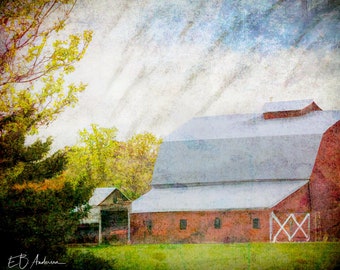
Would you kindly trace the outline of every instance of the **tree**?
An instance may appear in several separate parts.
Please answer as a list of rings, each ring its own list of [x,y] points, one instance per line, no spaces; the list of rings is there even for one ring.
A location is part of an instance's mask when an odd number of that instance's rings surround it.
[[[91,31],[85,31],[81,34],[70,35],[65,39],[58,38],[76,1],[71,0],[31,0],[25,1],[5,0],[0,2],[0,188],[0,241],[2,248],[0,266],[7,265],[8,257],[22,254],[37,256],[51,255],[54,261],[66,251],[64,245],[78,222],[86,213],[80,206],[86,203],[91,194],[91,187],[82,185],[85,179],[81,180],[75,185],[66,181],[63,172],[67,163],[65,151],[59,151],[50,156],[51,137],[44,141],[38,140],[30,145],[26,145],[25,140],[28,135],[35,134],[41,126],[50,124],[66,107],[75,105],[79,93],[85,89],[85,85],[81,83],[79,85],[71,84],[65,86],[65,77],[74,71],[74,66],[84,55],[92,37]]]
[[[90,180],[92,185],[104,187],[107,186],[114,186],[120,189],[125,195],[131,199],[136,199],[141,195],[148,191],[159,146],[162,140],[157,138],[151,133],[137,134],[126,141],[118,141],[116,137],[117,133],[117,128],[106,128],[100,127],[92,123],[90,132],[85,129],[79,132],[79,144],[71,148],[68,154],[69,161],[66,176],[70,182],[77,182],[77,178],[81,175],[85,178]]]
[[[62,29],[75,3],[73,0],[34,0],[25,1],[5,0],[0,3],[0,74],[0,111],[7,120],[15,118],[15,121],[9,121],[11,130],[20,129],[27,131],[36,132],[37,127],[47,124],[53,120],[65,107],[74,105],[77,101],[77,94],[85,89],[85,85],[81,83],[78,85],[70,84],[65,88],[65,76],[69,74],[75,70],[74,64],[83,57],[92,38],[92,31],[85,31],[81,34],[71,34],[65,40],[55,39]],[[54,15],[56,20],[50,21]]]
[[[91,124],[91,131],[84,129],[79,132],[79,141],[77,145],[71,147],[68,152],[68,160],[69,160],[66,173],[67,180],[77,186],[78,181],[82,179],[88,179],[88,185],[96,186],[105,185],[105,183],[109,183],[113,176],[112,173],[112,168],[110,168],[110,160],[116,155],[119,144],[116,138],[117,129],[113,128],[106,128],[100,127],[95,124]]]
[[[120,157],[114,161],[116,170],[116,174],[115,179],[119,180],[122,191],[125,191],[126,195],[131,198],[135,199],[145,193],[150,189],[150,185],[152,178],[153,171],[157,156],[159,147],[162,141],[161,139],[157,138],[152,133],[145,133],[141,134],[137,134],[130,138],[130,139],[123,143],[120,152]]]

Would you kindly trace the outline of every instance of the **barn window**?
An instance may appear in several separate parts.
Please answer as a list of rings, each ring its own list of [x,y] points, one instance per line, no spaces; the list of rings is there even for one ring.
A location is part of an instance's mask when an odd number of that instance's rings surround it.
[[[152,220],[146,220],[146,227],[149,233],[153,232],[152,231]]]
[[[186,230],[187,226],[187,220],[185,219],[180,219],[180,230]]]
[[[260,222],[259,218],[254,218],[253,221],[253,228],[256,229],[260,229]]]
[[[220,218],[216,217],[214,223],[214,228],[216,229],[220,229],[221,227],[221,222]]]

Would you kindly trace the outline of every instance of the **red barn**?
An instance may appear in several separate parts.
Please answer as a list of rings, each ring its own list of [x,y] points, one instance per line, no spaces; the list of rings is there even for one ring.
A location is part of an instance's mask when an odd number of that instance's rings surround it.
[[[161,145],[155,167],[150,191],[138,199],[132,202],[130,216],[130,239],[132,243],[190,243],[213,242],[284,241],[315,241],[327,239],[339,239],[340,219],[340,111],[323,111],[311,100],[268,103],[264,105],[262,113],[213,116],[194,118],[169,135]]]

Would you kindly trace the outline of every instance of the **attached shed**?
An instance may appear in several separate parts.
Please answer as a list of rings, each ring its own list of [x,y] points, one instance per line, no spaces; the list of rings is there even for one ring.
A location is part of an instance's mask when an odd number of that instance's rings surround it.
[[[129,208],[131,203],[129,199],[118,189],[114,187],[107,187],[103,188],[96,188],[94,191],[92,196],[89,201],[91,208],[87,218],[83,219],[80,228],[96,227],[98,232],[98,241],[101,242],[103,237],[109,240],[127,241],[128,231],[129,222],[128,217]]]
[[[340,111],[323,111],[311,100],[299,100],[264,104],[262,113],[213,116],[194,118],[169,135],[161,145],[155,167],[150,191],[136,200],[132,202],[130,216],[131,243],[237,242],[260,241],[316,241],[328,238],[339,239],[340,219]]]

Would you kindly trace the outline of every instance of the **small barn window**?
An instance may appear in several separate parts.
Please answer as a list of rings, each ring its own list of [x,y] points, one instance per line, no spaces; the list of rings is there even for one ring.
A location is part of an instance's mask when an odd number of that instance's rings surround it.
[[[216,217],[214,221],[214,228],[216,229],[220,229],[221,227],[221,222],[220,218]]]
[[[253,228],[256,229],[260,229],[260,222],[259,218],[254,218],[253,221]]]
[[[187,226],[187,220],[185,219],[180,219],[180,230],[186,230]]]
[[[146,220],[146,227],[149,233],[153,232],[152,231],[153,224],[152,226],[152,220]]]

